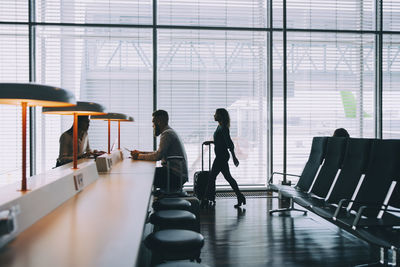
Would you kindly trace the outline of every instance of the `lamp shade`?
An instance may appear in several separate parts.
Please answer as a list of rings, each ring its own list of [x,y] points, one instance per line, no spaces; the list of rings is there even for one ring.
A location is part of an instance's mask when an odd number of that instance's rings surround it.
[[[54,107],[71,106],[76,104],[74,94],[64,89],[57,87],[50,86],[31,83],[0,83],[0,104],[19,105],[22,103],[27,103],[27,106],[50,106]]]
[[[69,115],[76,115],[76,114],[81,116],[88,115],[100,115],[107,114],[103,111],[105,111],[105,107],[99,104],[92,102],[90,102],[78,101],[76,105],[77,106],[63,107],[46,107],[42,109],[42,113],[48,114]]]
[[[129,116],[125,115],[127,114],[117,113],[108,113],[104,115],[93,115],[89,118],[91,119],[98,120],[103,120],[120,121],[134,121],[133,117]]]

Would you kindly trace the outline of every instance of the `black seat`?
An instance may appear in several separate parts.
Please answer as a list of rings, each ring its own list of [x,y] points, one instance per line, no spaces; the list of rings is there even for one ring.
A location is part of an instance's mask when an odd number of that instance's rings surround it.
[[[180,197],[174,197],[165,195],[161,198],[157,199],[158,200],[153,203],[153,209],[157,211],[158,209],[159,211],[159,204],[154,204],[162,199],[164,204],[159,203],[165,207],[160,209],[161,210],[169,209],[171,208],[167,208],[167,205],[163,205],[167,202],[169,206],[170,204],[169,203],[173,202],[176,200],[171,200],[171,202],[168,202],[170,201],[165,199],[179,199],[190,202],[190,208],[185,208],[182,206],[187,206],[187,204],[184,204],[178,208],[176,209],[185,210],[186,210],[192,213],[196,216],[198,223],[200,223],[200,202],[197,197],[192,196]]]
[[[370,156],[371,147],[373,139],[349,138],[347,146],[346,152],[341,171],[329,197],[328,201],[332,203],[338,203],[342,199],[350,198],[354,192],[361,177],[361,175],[366,173],[367,168]]]
[[[329,137],[314,137],[312,143],[310,154],[306,164],[299,178],[298,182],[295,187],[300,190],[306,192],[308,191],[325,157],[326,153],[326,145]],[[269,180],[269,189],[276,191],[285,190],[289,190],[294,189],[292,186],[273,184],[271,183],[274,173]],[[297,176],[296,174],[291,176]]]
[[[388,213],[385,213],[382,217],[381,221],[383,226],[379,226],[364,228],[357,228],[356,232],[358,237],[359,237],[371,244],[380,247],[381,251],[380,256],[381,254],[380,262],[391,262],[391,264],[387,264],[394,266],[397,262],[396,255],[400,249],[400,233],[398,227],[387,227],[391,224],[394,226],[399,225],[399,220],[397,216],[390,214],[388,220]],[[400,210],[400,175],[397,175],[397,183],[395,188],[392,194],[388,205],[395,208]],[[390,251],[388,250],[392,250],[391,254],[384,252]],[[398,210],[394,214],[400,215]]]
[[[305,166],[298,182],[296,185],[296,188],[301,190],[307,192],[310,188],[319,169],[325,158],[327,150],[327,144],[330,137],[314,137],[313,140],[310,155],[308,160]]]
[[[190,202],[184,199],[180,198],[164,198],[158,200],[154,202],[152,206],[155,211],[164,210],[172,210],[170,209],[177,210],[184,210],[191,211],[191,206],[192,206]]]
[[[307,193],[303,192],[291,193],[290,191],[292,197],[308,198],[308,193],[310,193],[313,198],[318,198],[322,199],[326,197],[333,182],[335,178],[342,166],[343,161],[346,150],[346,147],[348,138],[338,137],[332,137],[328,139],[326,155],[324,162],[313,183]]]
[[[400,147],[400,140],[374,140],[372,145],[371,154],[366,174],[354,200],[343,199],[339,202],[339,206],[335,214],[333,219],[344,225],[354,229],[360,226],[367,226],[384,225],[396,223],[400,224],[398,217],[387,213],[384,213],[388,206],[388,202],[391,195],[391,188],[400,174],[400,159],[399,155]],[[341,216],[339,212],[341,207],[346,207],[347,211],[345,215]],[[350,214],[352,210],[356,215]]]
[[[309,158],[305,166],[297,184],[294,188],[290,186],[281,185],[277,185],[273,186],[282,196],[290,199],[290,208],[277,209],[269,211],[270,215],[277,212],[298,211],[302,212],[306,215],[307,211],[294,208],[293,197],[306,197],[309,190],[314,180],[318,174],[325,164],[321,165],[327,155],[327,150],[331,151],[330,157],[328,159],[335,163],[331,164],[328,162],[327,166],[337,166],[339,161],[343,158],[343,154],[341,150],[344,150],[345,142],[345,138],[319,137],[314,137]]]
[[[351,199],[354,192],[360,179],[362,174],[365,174],[366,168],[368,162],[372,139],[349,138],[347,141],[346,150],[340,171],[336,180],[331,182],[330,188],[333,188],[328,196],[327,187],[322,190],[323,194],[319,193],[322,192],[314,185],[312,191],[324,198],[306,197],[300,199],[300,198],[295,197],[295,202],[309,209],[323,217],[332,217],[335,207],[327,204],[337,204],[342,199]]]
[[[345,155],[348,138],[340,137],[332,137],[328,139],[326,155],[325,160],[315,181],[309,191],[315,196],[322,198],[326,197],[333,182],[338,172],[342,167],[343,160]]]
[[[198,221],[195,215],[189,211],[181,210],[161,210],[153,213],[150,217],[150,223],[156,226],[156,230],[173,229],[183,229],[195,231],[200,232],[200,226]]]
[[[380,263],[388,263],[388,265],[393,266],[397,264],[397,254],[400,247],[400,238],[399,229],[391,226],[400,226],[400,217],[388,212],[390,211],[398,213],[400,208],[399,191],[400,173],[398,152],[400,140],[383,140],[380,153],[383,158],[375,159],[375,164],[379,164],[381,168],[385,168],[379,176],[376,176],[374,180],[369,179],[363,183],[363,190],[359,197],[355,199],[355,206],[354,210],[358,208],[357,216],[338,217],[338,221],[348,227],[351,226],[354,234],[360,238],[366,241],[370,244],[380,247]],[[373,196],[362,206],[362,201],[366,201],[366,194],[369,192],[375,194],[373,188],[375,185],[383,188],[377,190],[377,197]],[[393,192],[392,189],[394,179],[389,177],[394,177],[397,183]],[[372,174],[378,174],[378,168],[372,168]],[[390,199],[389,203],[386,203],[388,196],[392,193]],[[397,208],[397,210],[389,210],[388,206]],[[392,251],[392,253],[385,254],[388,251]],[[382,155],[387,153],[387,157]],[[376,202],[372,205],[370,202]],[[378,182],[382,180],[381,184]],[[384,191],[387,191],[385,195]]]
[[[183,260],[187,259],[200,261],[200,251],[204,244],[204,237],[200,234],[196,232],[187,230],[179,230],[174,229],[170,230],[163,230],[155,232],[147,236],[144,242],[147,248],[151,250],[153,254],[154,260],[156,263],[160,263],[164,260]]]

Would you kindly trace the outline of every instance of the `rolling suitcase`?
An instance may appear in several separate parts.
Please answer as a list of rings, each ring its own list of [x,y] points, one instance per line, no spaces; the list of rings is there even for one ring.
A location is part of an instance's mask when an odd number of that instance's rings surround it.
[[[209,174],[211,167],[211,145],[214,141],[206,141],[202,143],[202,170],[194,173],[194,193],[197,198],[201,201],[205,199],[207,196],[208,186]],[[209,170],[207,171],[204,170],[204,146],[205,146],[208,145],[209,147]]]

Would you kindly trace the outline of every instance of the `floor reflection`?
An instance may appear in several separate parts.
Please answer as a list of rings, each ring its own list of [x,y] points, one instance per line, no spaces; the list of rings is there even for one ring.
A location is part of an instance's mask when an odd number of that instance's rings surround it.
[[[206,242],[202,252],[203,263],[212,266],[327,266],[351,266],[367,262],[372,262],[376,257],[369,246],[348,233],[340,231],[333,225],[312,214],[304,216],[300,213],[273,215],[269,215],[268,210],[277,208],[285,203],[279,203],[278,199],[262,198],[248,198],[245,208],[238,209],[232,208],[237,199],[229,198],[217,198],[217,204],[214,208],[201,211],[201,230]]]

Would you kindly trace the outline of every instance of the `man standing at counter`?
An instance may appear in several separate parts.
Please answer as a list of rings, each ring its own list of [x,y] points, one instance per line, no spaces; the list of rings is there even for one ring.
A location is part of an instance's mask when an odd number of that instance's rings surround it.
[[[169,164],[170,166],[170,185],[172,190],[181,189],[183,184],[188,181],[188,177],[187,158],[184,146],[175,130],[174,130],[168,125],[169,117],[167,112],[163,110],[158,110],[152,113],[153,128],[155,136],[160,136],[160,140],[158,150],[153,152],[147,152],[135,150],[131,151],[131,155],[133,159],[155,161],[161,160],[162,167],[157,167],[156,169],[154,185],[157,188],[166,189],[167,185],[167,158],[173,156],[179,156],[183,158],[183,160],[172,159]]]

